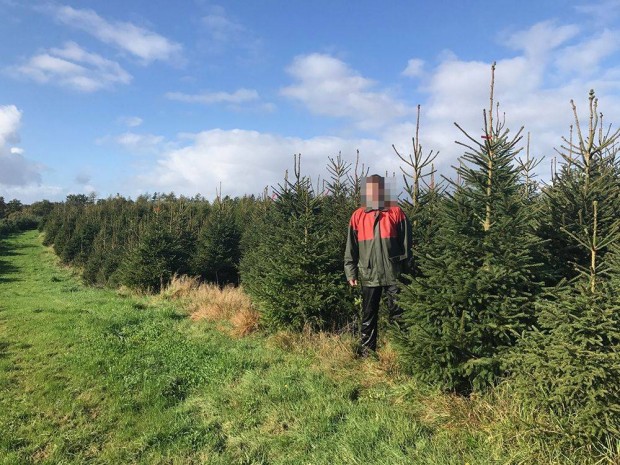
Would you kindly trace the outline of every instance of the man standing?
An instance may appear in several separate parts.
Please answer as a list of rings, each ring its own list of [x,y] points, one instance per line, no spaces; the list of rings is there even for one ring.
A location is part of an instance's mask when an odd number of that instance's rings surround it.
[[[376,351],[378,314],[380,300],[382,292],[385,288],[390,320],[397,321],[402,315],[402,309],[397,305],[396,298],[398,291],[398,279],[408,263],[411,256],[411,229],[410,224],[403,211],[390,200],[390,194],[385,187],[385,179],[377,174],[366,178],[362,184],[362,206],[353,212],[349,225],[344,261],[345,274],[350,286],[356,286],[360,281],[362,288],[362,303],[363,311],[361,333],[361,356],[367,356],[370,351]]]

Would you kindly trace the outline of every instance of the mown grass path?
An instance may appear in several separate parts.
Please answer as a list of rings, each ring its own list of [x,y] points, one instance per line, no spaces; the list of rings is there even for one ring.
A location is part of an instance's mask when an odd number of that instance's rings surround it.
[[[412,389],[409,385],[365,384],[363,369],[339,377],[318,365],[314,355],[286,352],[259,336],[236,340],[219,331],[210,323],[192,323],[173,302],[119,295],[115,291],[85,287],[70,270],[60,267],[54,254],[42,245],[38,232],[32,231],[0,241],[0,464],[166,463],[251,464],[450,464],[511,463],[507,457],[497,457],[483,432],[446,430],[419,419],[419,405],[407,398]]]

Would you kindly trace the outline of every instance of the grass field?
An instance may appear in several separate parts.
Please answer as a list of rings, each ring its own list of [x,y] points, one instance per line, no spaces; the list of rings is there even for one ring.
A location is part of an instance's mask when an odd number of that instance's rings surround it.
[[[59,266],[53,253],[42,245],[37,231],[10,237],[0,244],[0,464],[166,463],[175,464],[448,464],[581,463],[550,448],[532,449],[514,418],[523,414],[503,398],[466,400],[440,394],[401,375],[387,348],[378,360],[357,361],[350,354],[346,340],[317,335],[255,334],[242,338],[232,336],[213,320],[192,321],[181,300],[126,294],[83,286],[71,270]]]

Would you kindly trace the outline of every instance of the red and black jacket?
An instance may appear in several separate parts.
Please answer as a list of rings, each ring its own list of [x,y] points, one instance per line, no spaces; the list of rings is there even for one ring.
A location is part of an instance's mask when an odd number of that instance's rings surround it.
[[[393,206],[379,209],[374,209],[361,207],[354,212],[349,223],[347,243],[345,251],[344,267],[347,280],[360,280],[363,286],[385,286],[395,284],[411,256],[411,226],[401,207]]]

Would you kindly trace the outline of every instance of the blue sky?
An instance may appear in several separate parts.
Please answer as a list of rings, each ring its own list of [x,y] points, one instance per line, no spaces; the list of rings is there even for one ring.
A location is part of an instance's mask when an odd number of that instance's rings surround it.
[[[311,176],[324,175],[327,157],[339,154],[352,161],[359,148],[361,160],[375,172],[398,171],[399,163],[391,144],[409,154],[417,104],[422,104],[421,141],[425,151],[438,150],[437,168],[448,175],[462,151],[454,141],[461,138],[453,121],[475,134],[482,129],[482,109],[487,106],[491,62],[497,61],[496,96],[513,131],[522,126],[531,133],[531,153],[548,159],[539,166],[542,179],[549,175],[549,160],[573,120],[569,101],[573,98],[585,118],[588,90],[595,88],[607,122],[620,124],[620,0],[601,0],[597,2],[549,0],[527,1],[334,1],[232,1],[217,3],[200,0],[96,1],[51,2],[0,0],[0,196],[30,202],[44,198],[60,201],[68,194],[96,192],[101,198],[118,193],[133,197],[148,191],[212,197],[221,181],[224,194],[258,193],[281,180],[285,169],[291,169],[293,153],[302,153],[302,171]]]

